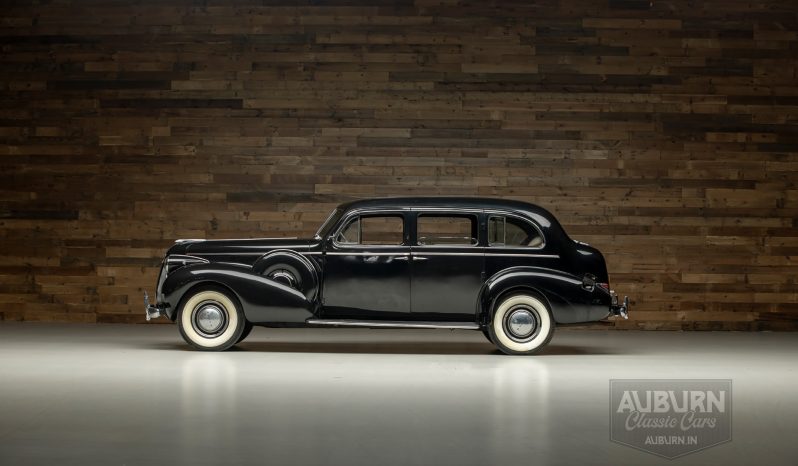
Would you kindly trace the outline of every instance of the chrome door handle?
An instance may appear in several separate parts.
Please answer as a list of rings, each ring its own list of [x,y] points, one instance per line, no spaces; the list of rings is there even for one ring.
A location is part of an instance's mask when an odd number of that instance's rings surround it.
[[[404,261],[408,260],[408,256],[398,256],[394,257],[394,260],[398,261],[400,260]]]
[[[428,257],[414,256],[411,258],[415,261],[424,261],[428,260]]]

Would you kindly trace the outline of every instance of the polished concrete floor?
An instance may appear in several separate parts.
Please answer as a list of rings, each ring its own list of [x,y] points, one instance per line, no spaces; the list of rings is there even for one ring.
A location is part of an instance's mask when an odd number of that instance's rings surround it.
[[[502,356],[477,332],[436,330],[258,329],[235,350],[224,353],[190,352],[173,325],[86,326],[9,323],[0,325],[0,464],[118,465],[189,464],[494,465],[798,464],[798,334],[633,332],[559,330],[548,348],[537,357]],[[733,441],[671,461],[609,442],[608,380],[614,378],[725,378],[733,380]]]

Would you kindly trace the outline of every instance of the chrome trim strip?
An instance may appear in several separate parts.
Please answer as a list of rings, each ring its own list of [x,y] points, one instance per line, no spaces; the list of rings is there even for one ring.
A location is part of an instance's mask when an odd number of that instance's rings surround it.
[[[486,248],[486,250],[481,252],[436,252],[416,249],[413,253],[429,256],[479,256],[483,255],[488,256],[513,257],[548,258],[558,259],[561,256],[554,254],[537,254],[515,253],[500,253],[490,252],[490,248]],[[397,252],[376,252],[358,251],[342,252],[332,251],[325,254],[331,255],[349,255],[372,256],[406,256],[411,253]],[[231,252],[219,253],[215,252],[201,253],[202,256],[211,255],[238,256],[236,255],[254,255],[261,256],[271,251],[265,252]],[[295,252],[305,255],[320,255],[325,253],[314,251],[300,251]]]
[[[423,322],[387,321],[377,321],[340,319],[308,319],[305,323],[313,325],[336,326],[367,327],[409,328],[450,329],[458,329],[477,330],[480,328],[478,324],[469,322]]]
[[[327,252],[326,255],[345,256],[349,256],[353,255],[360,256],[395,256],[406,257],[411,254],[408,252],[377,252],[355,251],[351,251],[349,252]]]
[[[414,250],[412,254],[417,254],[421,256],[481,256],[485,255],[484,251],[480,252],[431,252],[418,250]]]
[[[485,255],[491,256],[512,257],[521,257],[544,258],[549,258],[558,259],[561,257],[556,254],[536,254],[514,253],[489,253]]]
[[[451,212],[455,212],[458,214],[469,214],[478,215],[484,212],[484,209],[472,207],[448,207],[442,206],[438,207],[434,206],[423,206],[419,207],[413,206],[409,209],[412,211],[423,215],[424,212],[430,212],[436,215],[442,213]]]
[[[493,253],[488,249],[482,252],[432,252],[415,249],[412,254],[417,254],[425,256],[479,256],[483,255],[488,256],[515,257],[546,258],[560,258],[560,256],[555,254],[537,254],[515,253]]]
[[[167,265],[177,264],[188,265],[196,263],[208,263],[209,261],[201,257],[191,255],[174,254],[166,256],[165,261]]]
[[[258,252],[205,252],[199,253],[203,256],[208,255],[239,256],[240,255],[251,255],[262,256],[276,250],[274,249],[271,250]],[[318,255],[323,254],[323,252],[315,251],[308,251],[296,250],[288,248],[284,248],[299,254],[308,255]]]

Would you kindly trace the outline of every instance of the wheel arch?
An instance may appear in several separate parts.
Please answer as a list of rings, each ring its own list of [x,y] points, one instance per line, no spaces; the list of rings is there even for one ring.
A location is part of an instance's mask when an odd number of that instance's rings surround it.
[[[217,288],[227,293],[230,297],[234,299],[234,303],[238,305],[242,312],[243,318],[247,321],[246,317],[240,296],[230,287],[220,282],[209,279],[204,280],[192,283],[182,294],[169,318],[174,322],[177,318],[180,309],[191,296],[202,289],[206,289]]]
[[[480,291],[478,300],[477,319],[481,326],[485,326],[489,324],[496,306],[501,300],[509,295],[525,292],[533,295],[540,299],[549,309],[553,320],[558,323],[569,322],[568,314],[571,307],[571,302],[562,296],[564,290],[571,289],[578,285],[579,281],[572,277],[556,270],[533,267],[514,267],[500,271],[487,280]]]
[[[480,310],[481,315],[479,317],[478,322],[483,326],[489,325],[496,308],[498,304],[506,298],[518,294],[528,294],[540,300],[552,311],[552,306],[550,301],[546,294],[533,285],[523,284],[512,286],[503,289],[494,294],[491,294],[485,302],[481,303]]]

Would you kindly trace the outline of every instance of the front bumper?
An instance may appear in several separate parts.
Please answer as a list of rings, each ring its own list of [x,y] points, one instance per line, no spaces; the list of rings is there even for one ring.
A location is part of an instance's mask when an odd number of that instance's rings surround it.
[[[619,302],[619,298],[614,291],[610,291],[612,301],[611,302],[610,310],[614,316],[620,316],[624,319],[628,319],[628,313],[630,305],[629,296],[624,297],[623,301]]]
[[[145,290],[144,295],[145,316],[147,321],[166,315],[165,309],[166,305],[152,304],[149,302],[149,298],[147,293]]]

